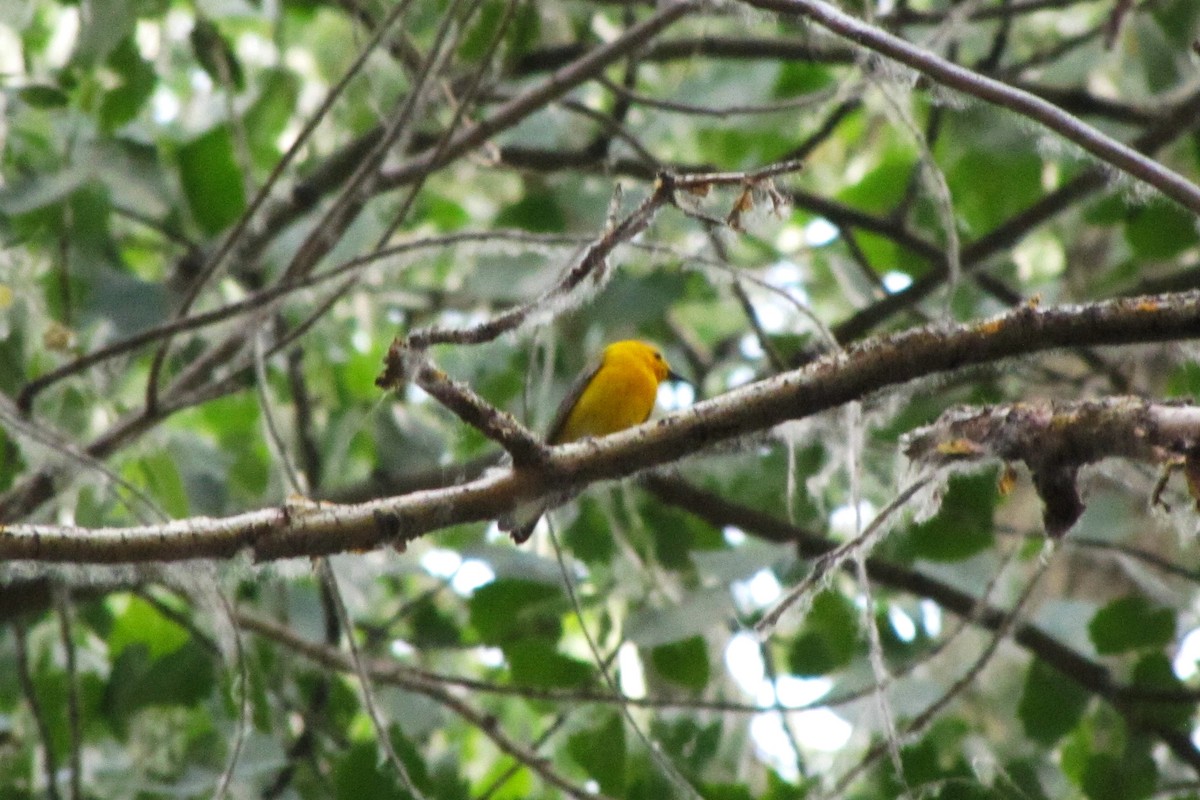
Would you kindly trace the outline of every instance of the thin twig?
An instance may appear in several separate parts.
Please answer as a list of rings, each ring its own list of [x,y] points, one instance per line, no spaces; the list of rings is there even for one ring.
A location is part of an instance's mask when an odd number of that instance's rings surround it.
[[[841,569],[847,560],[864,550],[869,551],[894,515],[908,503],[917,492],[930,482],[932,476],[925,476],[905,486],[872,520],[859,535],[814,561],[811,573],[791,589],[766,612],[755,625],[755,631],[761,635],[768,634],[791,607],[815,591],[828,580],[834,571]]]
[[[594,662],[613,696],[619,698],[623,695],[584,619],[581,607],[552,518],[548,518],[548,529],[562,579],[573,610]],[[669,781],[687,797],[693,800],[702,800],[696,790],[664,753],[658,743],[652,740],[633,716],[627,703],[618,703],[625,720]]]
[[[1200,750],[1185,732],[1172,728],[1139,714],[1131,700],[1144,697],[1145,688],[1117,684],[1105,666],[1084,656],[1035,625],[1015,622],[1008,611],[982,602],[979,598],[926,574],[878,557],[871,557],[865,562],[869,577],[874,582],[932,600],[944,609],[969,621],[978,627],[996,632],[1011,629],[1013,641],[1079,687],[1110,702],[1123,713],[1130,725],[1159,737],[1179,760],[1200,773]],[[837,549],[836,543],[763,512],[725,500],[679,480],[654,477],[646,481],[648,488],[661,500],[698,516],[718,528],[733,525],[753,536],[772,542],[792,544],[804,558],[819,558]],[[1195,704],[1194,690],[1186,690],[1190,697],[1184,698],[1169,689],[1163,700]]]
[[[406,766],[396,751],[391,738],[391,733],[377,705],[372,681],[354,636],[354,629],[337,583],[337,579],[328,558],[321,557],[314,560],[314,569],[320,582],[325,586],[333,602],[339,624],[345,636],[350,654],[349,660],[358,679],[364,706],[372,723],[378,741],[405,789],[417,800],[426,800],[426,796],[415,784]]]
[[[233,742],[225,765],[213,794],[214,800],[223,800],[227,795],[246,742],[247,734],[253,724],[251,716],[249,668],[240,630],[237,624],[234,608],[218,587],[214,587],[223,613],[230,626],[235,646],[235,657],[237,668],[237,681],[232,690],[238,699],[238,718],[236,722]]]
[[[413,381],[461,419],[503,447],[512,457],[515,465],[524,466],[544,462],[549,453],[547,446],[536,436],[508,413],[497,409],[463,383],[452,380],[442,371],[433,365],[423,353],[414,353],[397,339],[388,353],[389,372],[378,380],[376,384],[386,388],[399,388],[401,383],[390,374],[392,364],[401,364]]]
[[[13,622],[13,627],[17,660],[16,666],[18,679],[30,713],[34,720],[42,747],[42,759],[43,773],[48,800],[59,800],[60,796],[57,782],[58,764],[52,736],[30,672],[30,668],[26,626],[24,620],[18,619]]]
[[[389,30],[406,12],[412,0],[400,0],[378,28],[374,36],[362,49],[340,79],[327,93],[321,104],[307,119],[296,139],[273,168],[270,175],[218,249],[200,271],[200,275],[193,281],[186,296],[175,313],[176,318],[185,317],[201,291],[241,240],[258,211],[270,196],[272,190],[289,165],[302,151],[313,133],[353,78],[359,73],[369,57]],[[166,337],[155,354],[147,382],[147,408],[153,408],[157,398],[158,375],[165,361],[170,342]]]
[[[55,611],[58,618],[60,642],[64,651],[67,682],[67,721],[69,733],[70,795],[71,800],[82,800],[82,717],[80,706],[76,647],[73,636],[73,613],[70,589],[67,585],[59,581],[55,581],[52,588]]]
[[[360,659],[356,664],[353,657],[336,649],[301,638],[289,627],[256,617],[244,615],[240,618],[242,625],[287,647],[294,652],[321,665],[345,672],[356,672],[366,668],[368,676],[387,681],[406,690],[422,694],[449,709],[489,739],[503,752],[517,760],[549,784],[558,788],[577,800],[606,800],[604,795],[590,793],[559,775],[545,759],[529,748],[506,735],[491,715],[475,710],[453,692],[432,682],[406,677],[397,671],[395,662],[389,662],[385,668],[378,663]]]
[[[1020,619],[1022,610],[1051,563],[1049,558],[1043,558],[1040,562],[1011,609],[1005,613],[999,625],[995,627],[987,644],[962,674],[932,702],[905,724],[901,735],[906,741],[918,735],[930,725],[952,701],[977,681],[981,672],[990,662],[1002,642],[1006,641]],[[892,739],[874,745],[853,767],[840,777],[825,797],[831,799],[844,797],[853,783],[864,771],[890,751]],[[903,781],[903,776],[898,773],[898,777]]]
[[[1191,211],[1200,214],[1200,187],[1183,176],[1107,135],[1054,105],[1029,93],[951,62],[879,28],[866,24],[820,0],[744,0],[757,7],[788,14],[799,14],[848,39],[915,69],[941,84],[1023,115],[1058,133],[1104,162],[1153,187]]]

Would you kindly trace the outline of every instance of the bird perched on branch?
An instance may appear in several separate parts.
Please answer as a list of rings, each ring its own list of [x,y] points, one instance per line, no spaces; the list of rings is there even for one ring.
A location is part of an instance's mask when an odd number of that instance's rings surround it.
[[[665,380],[685,380],[671,370],[665,358],[655,345],[636,340],[623,340],[608,345],[594,362],[578,376],[562,402],[549,428],[547,443],[557,445],[576,441],[588,437],[601,437],[640,424],[648,419],[655,406],[659,384]],[[518,508],[511,518],[500,520],[501,529],[509,531],[516,544],[529,538],[542,514],[551,504],[539,502],[534,508],[525,510]]]

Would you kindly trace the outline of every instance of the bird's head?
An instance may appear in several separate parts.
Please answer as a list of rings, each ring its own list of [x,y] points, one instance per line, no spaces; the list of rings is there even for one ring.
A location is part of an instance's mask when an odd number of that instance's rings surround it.
[[[603,353],[606,364],[612,360],[628,360],[645,366],[654,374],[658,382],[666,380],[687,381],[672,370],[665,357],[657,346],[643,341],[635,340],[623,340],[608,345]]]

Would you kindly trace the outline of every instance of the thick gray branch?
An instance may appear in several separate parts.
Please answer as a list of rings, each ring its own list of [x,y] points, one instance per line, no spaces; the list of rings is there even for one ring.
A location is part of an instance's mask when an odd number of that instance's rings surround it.
[[[1026,307],[971,325],[933,325],[867,341],[810,363],[807,367],[744,386],[681,412],[608,437],[555,447],[542,467],[522,469],[498,468],[471,482],[348,506],[321,505],[269,509],[217,520],[200,518],[162,525],[93,530],[49,525],[15,525],[0,527],[0,559],[85,563],[116,563],[228,557],[244,550],[260,560],[368,549],[388,544],[400,547],[408,540],[450,525],[490,520],[510,511],[516,503],[534,500],[599,481],[622,478],[703,451],[713,445],[831,409],[891,386],[955,369],[1062,347],[1176,341],[1200,336],[1200,291],[1185,294],[1123,299],[1090,305],[1055,308]]]
[[[940,84],[993,104],[1007,108],[1036,121],[1074,143],[1106,163],[1150,185],[1191,211],[1200,214],[1200,187],[1179,174],[1107,135],[1053,104],[1028,92],[956,64],[890,33],[861,21],[820,0],[744,0],[750,5],[782,13],[800,15],[857,44],[909,66]]]

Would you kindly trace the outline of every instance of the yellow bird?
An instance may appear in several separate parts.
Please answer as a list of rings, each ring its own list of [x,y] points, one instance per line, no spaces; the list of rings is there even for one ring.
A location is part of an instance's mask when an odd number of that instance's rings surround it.
[[[635,340],[623,340],[608,345],[597,360],[580,374],[563,400],[549,428],[547,442],[552,445],[564,444],[588,437],[601,437],[640,424],[648,419],[655,406],[659,384],[665,380],[684,380],[673,372],[659,349],[652,344]],[[509,530],[514,541],[520,544],[530,537],[545,507],[541,505],[534,510],[531,522],[528,515],[516,511],[517,521],[505,520],[501,522],[502,529]]]

